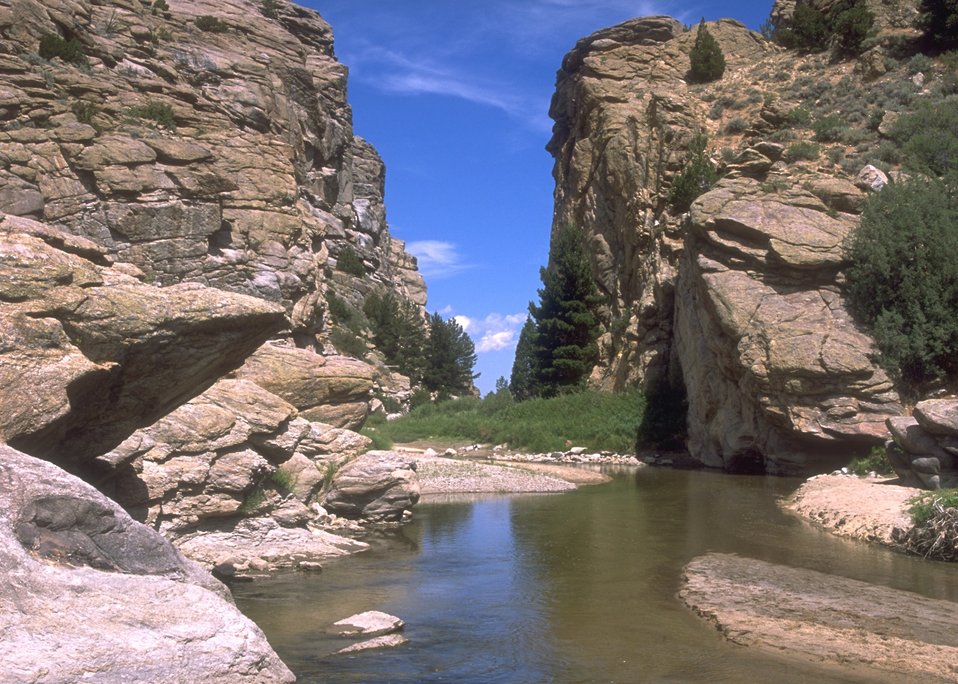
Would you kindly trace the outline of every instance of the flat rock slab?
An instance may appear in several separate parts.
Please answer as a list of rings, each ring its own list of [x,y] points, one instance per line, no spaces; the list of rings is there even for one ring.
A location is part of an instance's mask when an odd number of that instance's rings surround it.
[[[344,619],[334,623],[332,632],[344,636],[362,636],[375,637],[394,633],[402,630],[405,624],[400,618],[378,611],[367,611]]]
[[[782,508],[799,516],[839,536],[877,543],[894,547],[893,534],[895,529],[908,530],[912,525],[906,510],[910,498],[920,493],[919,489],[892,484],[886,481],[842,475],[823,475],[810,478],[791,496],[782,504]]]
[[[724,554],[708,554],[692,560],[685,569],[680,597],[694,612],[713,623],[732,642],[778,652],[785,655],[908,676],[911,681],[958,681],[958,603],[929,599],[916,594],[831,575]]]
[[[357,643],[337,651],[338,654],[346,654],[369,650],[399,647],[409,642],[402,634],[392,634],[390,635],[382,636]]]

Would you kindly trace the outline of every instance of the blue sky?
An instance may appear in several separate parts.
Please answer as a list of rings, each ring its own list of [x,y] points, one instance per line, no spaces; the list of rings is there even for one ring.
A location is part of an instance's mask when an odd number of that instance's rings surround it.
[[[428,310],[456,317],[476,342],[480,390],[490,392],[498,377],[510,375],[516,339],[530,300],[536,299],[540,266],[546,263],[552,214],[552,158],[543,150],[552,133],[548,110],[560,61],[580,37],[634,17],[666,13],[688,23],[730,16],[756,29],[772,9],[769,2],[690,3],[617,0],[308,0],[302,4],[317,9],[334,28],[337,58],[350,68],[349,98],[354,110],[354,131],[375,145],[386,163],[386,207],[392,235],[407,241],[407,250],[417,255],[429,292]]]

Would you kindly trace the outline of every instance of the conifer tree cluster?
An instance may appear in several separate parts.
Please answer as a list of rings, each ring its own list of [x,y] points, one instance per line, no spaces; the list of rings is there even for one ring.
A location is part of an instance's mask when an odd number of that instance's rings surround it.
[[[706,83],[720,79],[724,73],[726,65],[724,55],[718,43],[708,30],[703,17],[698,27],[696,38],[690,54],[690,68],[686,79],[691,83]]]
[[[573,226],[564,226],[554,234],[549,267],[539,269],[543,286],[539,291],[539,305],[530,303],[529,316],[519,338],[510,384],[510,392],[518,400],[539,396],[548,397],[582,388],[597,359],[597,341],[599,326],[595,313],[601,299],[592,276],[585,236],[581,230]]]

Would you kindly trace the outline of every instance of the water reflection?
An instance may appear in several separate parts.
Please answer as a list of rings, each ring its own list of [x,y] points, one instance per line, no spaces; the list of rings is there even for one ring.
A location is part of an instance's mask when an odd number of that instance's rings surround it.
[[[858,543],[839,540],[780,513],[774,501],[798,485],[794,480],[646,469],[600,486],[560,495],[486,499],[472,503],[432,504],[419,508],[414,522],[399,532],[375,539],[371,552],[329,563],[322,576],[285,575],[265,583],[237,587],[237,602],[265,631],[276,649],[304,682],[335,681],[577,682],[738,681],[774,679],[781,682],[875,681],[817,667],[782,663],[754,651],[731,645],[683,607],[676,597],[683,565],[702,552],[720,551],[837,574],[958,601],[958,569],[924,562]],[[324,626],[353,613],[376,609],[399,615],[407,622],[408,647],[347,657],[330,655],[340,644],[323,634]]]

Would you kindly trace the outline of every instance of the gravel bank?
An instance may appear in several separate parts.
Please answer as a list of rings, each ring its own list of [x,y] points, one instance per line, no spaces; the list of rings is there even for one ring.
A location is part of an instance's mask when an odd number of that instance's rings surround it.
[[[440,494],[477,493],[542,493],[567,491],[575,489],[576,485],[571,481],[557,477],[555,473],[547,474],[520,467],[491,465],[470,461],[432,456],[420,455],[416,460],[421,492],[423,496]]]

